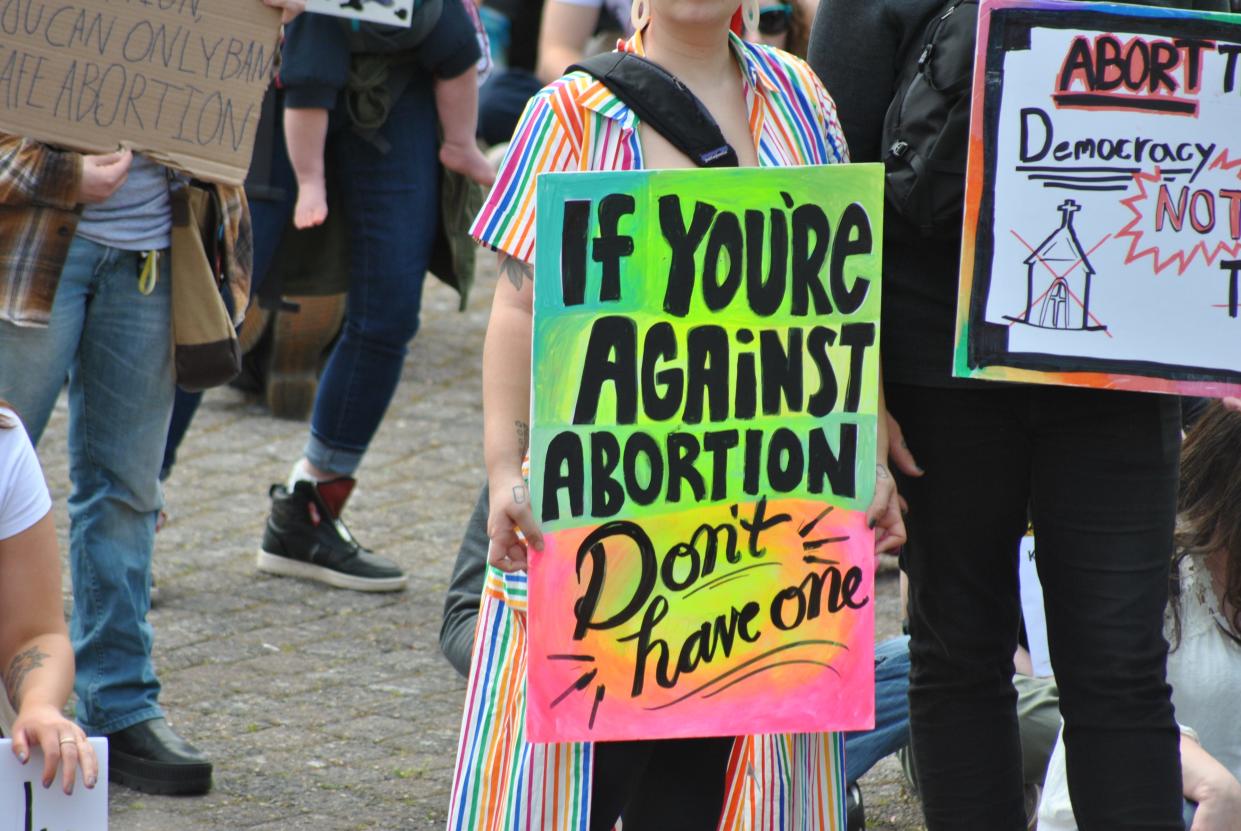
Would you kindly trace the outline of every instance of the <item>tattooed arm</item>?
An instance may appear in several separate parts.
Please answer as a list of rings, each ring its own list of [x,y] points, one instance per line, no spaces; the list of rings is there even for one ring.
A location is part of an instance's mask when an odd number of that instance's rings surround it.
[[[508,571],[520,570],[526,567],[526,548],[515,532],[519,527],[528,542],[541,550],[541,537],[530,506],[527,487],[520,471],[529,440],[529,395],[531,371],[530,357],[532,326],[533,271],[529,264],[501,254],[498,263],[501,278],[498,282],[484,348],[483,383],[484,415],[484,444],[490,491],[488,533],[492,543],[489,559],[493,565]]]
[[[42,780],[46,787],[55,779],[58,767],[63,771],[62,788],[71,793],[79,764],[87,787],[93,787],[98,770],[97,761],[82,729],[61,713],[73,686],[74,660],[64,620],[59,556],[52,518],[49,513],[28,529],[0,541],[0,672],[5,692],[17,715],[10,731],[14,753],[25,764],[31,747],[41,747],[45,761]]]

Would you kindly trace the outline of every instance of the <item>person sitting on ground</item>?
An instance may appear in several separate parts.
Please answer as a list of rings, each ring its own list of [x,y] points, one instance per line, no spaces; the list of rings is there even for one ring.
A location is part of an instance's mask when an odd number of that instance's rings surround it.
[[[1241,723],[1234,711],[1236,692],[1241,683],[1241,510],[1241,414],[1217,403],[1209,408],[1186,438],[1181,458],[1179,508],[1168,608],[1165,615],[1165,634],[1172,647],[1168,657],[1167,674],[1181,734],[1180,741],[1183,793],[1186,800],[1185,827],[1194,831],[1241,831]],[[1071,831],[1078,828],[1069,794],[1064,747],[1061,740],[1054,749],[1045,784],[1038,826],[1043,831]]]
[[[29,762],[32,749],[42,749],[44,760],[41,783],[49,788],[60,769],[64,794],[72,794],[79,766],[85,787],[95,787],[99,764],[83,729],[62,714],[74,682],[74,658],[65,622],[61,590],[61,572],[49,492],[29,438],[12,410],[0,401],[0,662],[5,694],[0,712],[15,709],[15,718],[0,718],[4,733],[12,739],[12,751],[22,764]]]
[[[468,177],[484,187],[490,187],[494,179],[494,171],[477,145],[479,75],[477,66],[472,64],[455,75],[437,74],[432,84],[442,137],[439,149],[439,161],[447,169]],[[325,155],[330,110],[326,107],[299,107],[287,106],[284,111],[284,130],[288,153],[296,177],[297,197],[294,212],[294,226],[303,229],[320,225],[326,220],[328,210],[325,168]],[[343,38],[334,45],[344,49],[346,42]],[[341,21],[340,26],[349,26],[349,21]]]

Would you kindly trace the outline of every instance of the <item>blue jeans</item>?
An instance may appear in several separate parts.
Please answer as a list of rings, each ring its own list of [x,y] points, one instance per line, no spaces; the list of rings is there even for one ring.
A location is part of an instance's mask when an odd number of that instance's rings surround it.
[[[856,782],[881,759],[898,751],[907,744],[909,736],[909,712],[908,707],[909,665],[908,636],[899,636],[878,644],[875,648],[875,726],[874,730],[849,732],[845,734],[845,781],[850,784]]]
[[[144,296],[136,288],[141,256],[77,238],[70,247],[47,328],[24,328],[0,322],[0,396],[15,406],[37,444],[65,380],[69,379],[69,465],[73,489],[69,499],[71,572],[74,601],[71,634],[75,655],[79,722],[91,735],[108,734],[162,715],[157,700],[160,687],[151,662],[152,630],[147,621],[155,517],[163,502],[158,477],[174,389],[171,355],[171,310],[167,260],[152,294]]]
[[[437,116],[429,77],[414,79],[392,107],[380,134],[387,152],[348,129],[336,139],[334,156],[350,227],[350,282],[342,333],[325,366],[316,395],[306,458],[318,468],[342,475],[353,475],[381,422],[397,386],[408,346],[418,329],[422,289],[439,217]]]

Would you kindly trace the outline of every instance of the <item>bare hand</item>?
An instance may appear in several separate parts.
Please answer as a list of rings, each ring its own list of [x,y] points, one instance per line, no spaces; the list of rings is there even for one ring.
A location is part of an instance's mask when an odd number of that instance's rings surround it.
[[[901,499],[897,491],[896,483],[886,465],[881,462],[876,466],[875,495],[867,512],[868,526],[875,530],[875,554],[894,553],[906,542],[906,533],[903,519]]]
[[[272,8],[277,8],[283,10],[282,19],[282,23],[287,23],[291,21],[305,10],[305,0],[263,0],[264,4]]]
[[[1227,397],[1223,399],[1223,406],[1227,409],[1234,412],[1241,412],[1241,398],[1235,397]]]
[[[23,708],[14,722],[12,732],[12,750],[23,765],[29,760],[31,747],[40,747],[44,755],[44,768],[41,781],[45,788],[50,787],[55,779],[58,766],[62,771],[62,787],[65,795],[73,792],[77,768],[81,768],[83,782],[89,789],[95,786],[98,774],[98,760],[82,729],[49,704]]]
[[[120,151],[99,155],[83,155],[82,160],[82,172],[77,201],[83,204],[93,204],[102,202],[115,193],[125,183],[132,160],[132,152],[126,149]]]
[[[489,562],[498,569],[509,573],[528,569],[527,545],[532,545],[538,551],[543,551],[543,539],[541,531],[535,520],[530,504],[529,492],[523,479],[518,476],[501,482],[494,482],[491,487],[490,509],[487,529],[491,542],[488,555]]]
[[[1218,782],[1213,782],[1207,789],[1205,794],[1197,806],[1190,831],[1238,831],[1241,827],[1241,784],[1223,769]]]

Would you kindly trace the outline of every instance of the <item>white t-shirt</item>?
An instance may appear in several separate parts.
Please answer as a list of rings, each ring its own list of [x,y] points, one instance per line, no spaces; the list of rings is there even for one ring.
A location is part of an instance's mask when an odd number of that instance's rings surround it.
[[[0,408],[0,413],[14,426],[0,429],[0,539],[7,539],[29,529],[51,510],[51,499],[38,461],[25,430],[11,410]]]
[[[1231,626],[1219,611],[1217,598],[1210,575],[1202,564],[1193,557],[1185,557],[1180,564],[1181,629],[1179,645],[1168,656],[1167,678],[1173,689],[1172,697],[1177,719],[1183,731],[1197,740],[1206,751],[1241,780],[1241,719],[1237,718],[1234,702],[1241,685],[1241,644],[1231,638],[1221,626],[1231,631]],[[1077,831],[1069,797],[1063,744],[1058,740],[1048,766],[1038,821],[1039,831]],[[1170,611],[1165,617],[1165,635],[1174,644],[1172,616]]]

